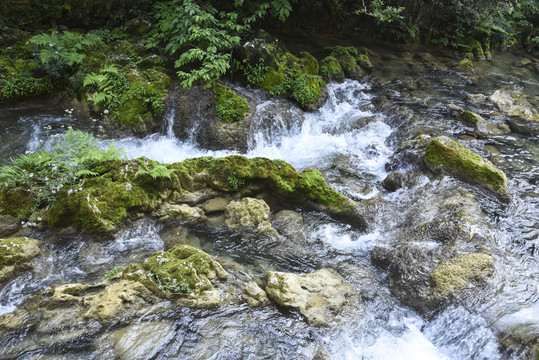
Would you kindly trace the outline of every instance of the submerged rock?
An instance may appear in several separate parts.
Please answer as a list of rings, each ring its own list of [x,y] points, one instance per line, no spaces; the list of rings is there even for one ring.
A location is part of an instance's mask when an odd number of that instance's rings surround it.
[[[0,286],[1,288],[1,283],[10,278],[15,271],[28,266],[27,263],[41,252],[39,248],[41,242],[37,240],[25,237],[14,238],[0,239]]]
[[[435,285],[434,290],[435,296],[447,296],[458,292],[465,288],[474,281],[484,279],[492,275],[494,268],[494,260],[492,256],[480,253],[468,254],[459,255],[443,262],[434,269],[430,276]]]
[[[266,292],[259,286],[254,282],[250,282],[245,286],[244,292],[243,299],[247,302],[250,307],[257,307],[264,306],[269,304],[269,299]]]
[[[445,136],[441,136],[430,140],[425,151],[425,162],[428,168],[435,173],[444,172],[448,173],[464,181],[479,185],[489,190],[495,194],[503,201],[510,201],[510,195],[506,176],[502,171],[494,167],[490,162],[479,155],[469,150],[459,143]]]
[[[146,359],[158,357],[160,349],[164,346],[172,339],[176,332],[176,326],[172,322],[158,321],[135,323],[118,330],[105,334],[97,343],[97,358],[104,359]]]
[[[467,110],[462,112],[458,115],[457,119],[467,126],[474,128],[474,133],[481,137],[497,136],[509,134],[510,130],[506,124],[501,125],[497,125],[487,122],[484,118],[477,114],[471,111]]]
[[[183,225],[187,225],[188,226],[197,224],[203,222],[207,220],[203,210],[197,207],[192,207],[186,204],[182,204],[178,205],[176,204],[164,203],[159,209],[152,213],[152,215],[158,217],[160,222],[178,222]]]
[[[517,132],[527,134],[539,134],[539,113],[528,101],[521,90],[504,88],[495,91],[489,98],[499,109],[501,111],[510,116],[509,123],[512,129]]]
[[[394,249],[375,247],[371,253],[372,264],[389,271],[389,287],[393,295],[403,303],[413,308],[422,314],[437,310],[441,307],[461,298],[467,289],[472,288],[490,276],[494,270],[494,261],[491,256],[478,253],[457,255],[452,257],[452,252],[442,247],[431,249],[413,245]]]
[[[270,209],[264,200],[261,200],[247,197],[239,201],[234,201],[228,204],[225,210],[225,222],[230,228],[242,231],[252,232],[272,237],[276,237],[280,234],[273,228],[268,220],[270,215]]]
[[[269,296],[277,303],[282,306],[293,308],[302,314],[306,319],[308,323],[314,326],[327,326],[338,313],[341,309],[356,292],[345,280],[345,279],[334,270],[330,269],[321,269],[309,274],[301,275],[279,272],[268,272],[266,290]]]

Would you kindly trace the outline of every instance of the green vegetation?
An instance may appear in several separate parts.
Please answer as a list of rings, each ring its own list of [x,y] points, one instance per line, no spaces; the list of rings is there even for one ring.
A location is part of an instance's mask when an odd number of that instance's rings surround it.
[[[328,56],[321,60],[320,65],[320,72],[323,77],[329,79],[329,80],[340,81],[344,80],[344,73],[338,61],[334,56]]]
[[[484,187],[499,196],[501,199],[506,201],[510,199],[508,188],[507,179],[504,173],[500,170],[494,167],[489,161],[484,159],[479,155],[467,149],[463,145],[444,136],[431,139],[427,147],[425,153],[425,159],[427,166],[434,171],[444,171],[460,178],[465,181],[477,184]]]
[[[104,149],[100,148],[98,141],[90,134],[72,130],[68,130],[65,134],[56,141],[50,150],[39,150],[33,153],[23,154],[11,159],[9,164],[0,167],[0,189],[4,192],[8,190],[22,192],[25,198],[33,198],[33,206],[30,210],[52,205],[57,199],[56,194],[67,187],[75,187],[70,191],[77,191],[76,186],[81,179],[98,175],[91,169],[94,165],[102,161],[114,159],[121,159],[124,155],[123,150],[116,148],[112,142]]]
[[[447,296],[464,289],[470,282],[475,281],[483,280],[494,272],[494,259],[489,255],[477,253],[472,254],[467,254],[459,255],[453,258],[443,262],[434,270],[430,276],[435,285],[434,290],[434,294],[438,296]]]
[[[235,91],[224,85],[215,84],[212,89],[215,95],[217,103],[216,109],[217,111],[217,115],[226,123],[231,123],[241,121],[249,109],[249,103],[243,98],[237,95]]]
[[[77,182],[82,178],[75,173],[64,186],[57,185],[49,191],[45,200],[39,189],[45,192],[43,182],[27,184],[30,170],[19,171],[24,175],[10,184],[4,185],[0,194],[0,206],[6,214],[31,214],[38,206],[45,207],[43,216],[50,225],[58,227],[75,226],[91,232],[107,234],[114,230],[123,221],[133,215],[152,211],[158,208],[166,201],[177,202],[181,199],[193,197],[192,193],[201,191],[211,193],[238,193],[246,196],[267,190],[282,198],[307,204],[336,216],[345,215],[353,216],[355,209],[354,203],[328,186],[320,173],[314,170],[307,170],[298,174],[292,166],[283,161],[260,158],[249,159],[241,156],[231,156],[219,159],[208,157],[191,159],[168,165],[162,165],[154,161],[143,158],[125,162],[118,161],[116,155],[109,161],[106,156],[101,156],[102,161],[93,164],[79,174],[84,177],[83,182]],[[148,176],[152,168],[163,169],[162,175]]]
[[[232,8],[226,6],[222,9],[218,8],[218,2],[207,2],[200,4],[193,0],[176,0],[156,3],[156,10],[157,26],[153,29],[149,44],[151,48],[165,42],[165,50],[172,55],[180,53],[179,57],[174,66],[181,69],[177,73],[183,87],[188,87],[199,81],[212,85],[226,73],[231,67],[231,53],[234,48],[240,45],[242,39],[247,33],[250,28],[250,24],[267,15],[276,17],[283,21],[287,18],[291,10],[291,6],[288,0],[275,0],[271,2],[245,2],[241,0],[234,1]],[[188,71],[181,70],[188,63],[198,65]]]
[[[104,277],[105,280],[109,280],[113,278],[118,274],[122,272],[125,267],[126,266],[118,266],[107,273]]]
[[[83,35],[79,33],[66,31],[59,33],[53,30],[50,34],[44,33],[33,36],[29,41],[35,48],[35,55],[38,66],[47,75],[52,79],[56,81],[66,78],[76,72],[76,67],[81,64],[86,56],[84,52],[88,51],[90,47],[101,41],[101,38],[97,35],[90,33]]]

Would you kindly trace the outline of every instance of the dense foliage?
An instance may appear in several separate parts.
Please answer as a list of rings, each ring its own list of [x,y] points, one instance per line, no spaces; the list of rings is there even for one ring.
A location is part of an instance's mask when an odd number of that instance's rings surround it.
[[[276,17],[284,22],[292,9],[290,2],[286,0],[275,0],[271,2],[245,2],[241,0],[234,1],[232,7],[220,7],[219,1],[200,3],[194,0],[175,0],[157,3],[156,17],[158,21],[157,26],[153,30],[149,44],[151,48],[164,42],[166,51],[172,54],[181,53],[175,63],[182,86],[187,87],[200,80],[209,84],[214,83],[231,68],[232,62],[231,54],[234,48],[240,45],[242,39],[250,29],[253,22],[268,15]],[[183,70],[185,65],[194,64],[189,70]]]
[[[28,193],[34,198],[34,204],[36,208],[44,205],[48,205],[54,202],[56,198],[54,195],[65,187],[76,185],[84,177],[98,175],[91,170],[93,165],[103,161],[123,158],[125,154],[123,149],[116,148],[113,142],[103,149],[99,147],[99,142],[90,134],[70,129],[62,136],[56,139],[49,149],[42,149],[15,157],[10,159],[9,164],[0,167],[0,188],[19,189]],[[76,187],[69,191],[77,191]]]

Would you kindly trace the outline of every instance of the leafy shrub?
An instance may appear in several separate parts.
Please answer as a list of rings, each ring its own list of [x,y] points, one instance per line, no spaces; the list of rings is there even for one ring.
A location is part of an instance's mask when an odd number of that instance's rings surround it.
[[[241,0],[235,0],[232,5],[235,11],[230,11],[230,5],[224,10],[219,10],[209,2],[199,3],[194,0],[176,0],[161,2],[155,5],[156,11],[157,25],[152,32],[148,43],[148,47],[156,47],[161,43],[165,43],[165,50],[172,55],[181,51],[180,55],[174,66],[180,69],[177,73],[183,87],[188,87],[199,81],[212,85],[231,68],[231,51],[240,44],[243,36],[247,34],[251,23],[267,15],[275,17],[282,21],[288,17],[292,8],[289,0],[257,1],[245,2]],[[188,71],[182,70],[183,65],[196,65]]]
[[[93,73],[86,75],[83,83],[83,87],[95,90],[95,92],[89,98],[98,106],[109,109],[116,109],[120,97],[129,87],[128,81],[125,75],[118,68],[113,65],[108,65],[101,69],[98,74]]]
[[[81,64],[85,57],[84,53],[90,47],[100,41],[101,37],[95,34],[89,33],[84,35],[74,32],[65,31],[61,34],[53,31],[49,34],[44,33],[33,36],[29,41],[35,48],[35,57],[39,67],[46,74],[54,80],[65,78],[77,71],[77,66]]]
[[[93,165],[103,161],[122,159],[125,155],[125,151],[115,147],[113,141],[102,150],[99,142],[90,134],[70,129],[53,144],[50,150],[41,149],[34,153],[22,154],[17,157],[11,158],[8,165],[0,166],[0,188],[21,189],[32,194],[36,208],[42,206],[53,204],[55,200],[55,194],[68,186],[76,185],[82,178],[98,175],[91,170]]]

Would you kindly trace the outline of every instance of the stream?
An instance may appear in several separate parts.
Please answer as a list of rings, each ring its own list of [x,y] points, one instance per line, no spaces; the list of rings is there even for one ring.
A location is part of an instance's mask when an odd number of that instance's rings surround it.
[[[64,349],[52,348],[40,355],[50,338],[36,335],[0,339],[0,347],[7,350],[0,358],[35,359],[111,359],[107,337],[115,339],[117,348],[132,359],[313,359],[321,347],[330,359],[524,359],[520,348],[504,352],[500,344],[508,332],[524,339],[539,334],[539,137],[514,134],[484,139],[472,137],[466,127],[448,116],[444,104],[451,103],[486,115],[496,110],[491,103],[470,101],[466,94],[492,94],[498,87],[510,85],[522,88],[536,107],[539,100],[539,74],[524,70],[504,71],[517,57],[508,53],[494,54],[492,62],[478,63],[475,80],[439,66],[425,66],[425,61],[407,53],[388,53],[381,54],[373,78],[384,75],[384,87],[373,81],[360,82],[351,80],[328,85],[329,99],[317,112],[303,112],[284,99],[267,99],[259,90],[248,88],[234,89],[257,103],[252,119],[246,156],[285,160],[299,172],[310,167],[319,170],[331,186],[357,202],[377,198],[383,205],[364,232],[317,212],[293,209],[303,215],[303,224],[295,240],[301,250],[294,254],[286,247],[271,249],[248,245],[242,239],[231,237],[215,218],[215,226],[197,226],[189,230],[188,243],[222,259],[235,262],[247,268],[251,277],[261,277],[269,270],[303,273],[326,267],[335,268],[361,295],[362,302],[348,304],[329,328],[310,327],[297,312],[271,306],[251,310],[246,304],[230,304],[216,310],[195,310],[174,307],[161,315],[150,314],[121,329],[109,329],[103,333],[90,330],[75,343],[66,343]],[[413,224],[432,215],[445,193],[458,187],[471,190],[489,225],[476,231],[491,238],[487,251],[495,258],[495,270],[485,288],[455,305],[451,305],[424,317],[396,299],[388,286],[388,272],[372,265],[371,252],[375,246],[395,247]],[[105,242],[75,234],[32,229],[29,236],[43,241],[43,254],[31,261],[35,270],[16,276],[0,292],[0,315],[13,311],[30,295],[48,286],[69,283],[97,283],[114,267],[142,261],[152,253],[165,248],[163,226],[148,217],[137,221],[110,241]],[[421,133],[450,136],[490,160],[507,174],[512,200],[507,206],[454,179],[439,179],[423,175],[413,184],[393,192],[386,191],[381,183],[390,172],[386,166],[401,143]],[[6,129],[0,137],[0,155],[3,162],[12,156],[36,149],[69,126],[88,130],[94,125],[78,126],[77,116],[63,109],[21,106],[0,110],[0,121]],[[221,157],[237,153],[229,150],[211,151],[201,148],[192,139],[177,139],[172,132],[173,110],[169,108],[163,132],[142,138],[115,139],[116,146],[125,148],[130,158],[143,156],[162,162],[170,163],[201,156]],[[417,118],[411,126],[402,113],[386,111],[374,105],[382,95]],[[441,243],[425,242],[419,245],[436,249]]]

